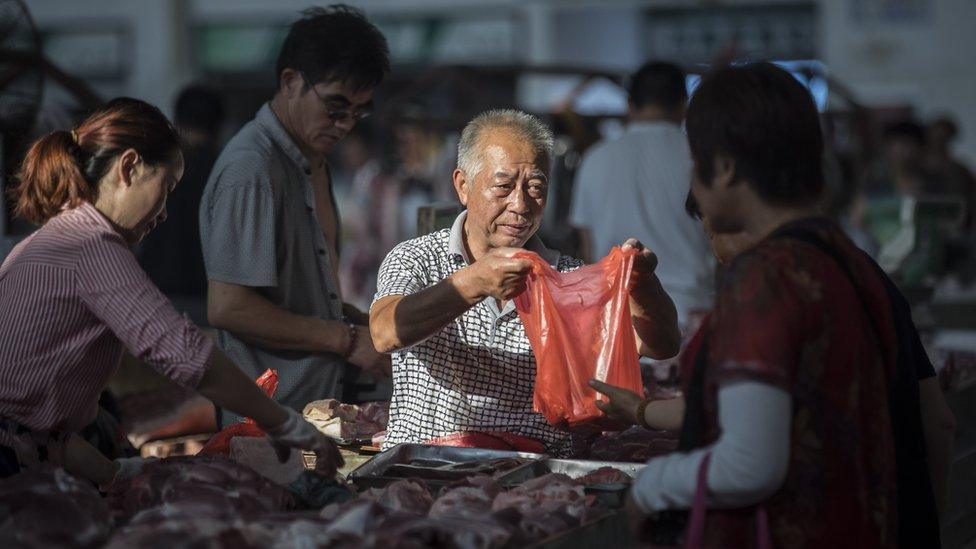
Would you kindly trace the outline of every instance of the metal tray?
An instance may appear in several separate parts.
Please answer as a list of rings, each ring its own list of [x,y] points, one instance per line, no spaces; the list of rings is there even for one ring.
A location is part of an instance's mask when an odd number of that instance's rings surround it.
[[[336,442],[336,445],[350,447],[355,446],[357,447],[372,444],[372,437],[348,438],[342,438],[326,434],[325,436]]]
[[[471,448],[467,448],[418,444],[400,444],[379,454],[349,474],[349,480],[361,487],[381,487],[392,482],[406,478],[418,478],[423,480],[433,489],[481,472],[478,468],[490,459],[521,459],[529,463],[544,459],[544,455],[531,453]]]

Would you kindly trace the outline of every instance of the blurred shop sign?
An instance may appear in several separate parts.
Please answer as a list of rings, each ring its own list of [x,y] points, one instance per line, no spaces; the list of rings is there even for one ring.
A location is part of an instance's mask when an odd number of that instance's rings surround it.
[[[731,54],[738,58],[767,59],[809,59],[816,56],[816,8],[813,2],[772,6],[741,6],[711,7],[707,10],[695,8],[653,9],[645,11],[645,50],[648,57],[656,57],[686,64],[709,63],[718,57]]]
[[[387,38],[393,63],[505,63],[513,61],[516,57],[518,35],[514,18],[503,15],[470,16],[404,17],[379,17],[372,19]],[[276,22],[265,24],[253,22],[239,23],[208,23],[197,26],[194,30],[195,58],[202,71],[212,73],[236,73],[272,70],[279,50],[288,30],[287,23]]]
[[[287,25],[282,24],[268,25],[246,24],[212,24],[195,28],[195,59],[200,68],[206,72],[219,73],[237,73],[255,71],[267,71],[269,75],[273,73],[278,51],[288,31]]]
[[[916,24],[928,22],[931,16],[933,0],[849,0],[850,15],[853,21],[864,24],[879,23],[905,23]]]
[[[41,39],[43,52],[50,61],[73,76],[91,79],[119,79],[125,76],[130,66],[131,39],[126,25],[121,23],[109,26],[93,23],[91,25],[75,24],[70,27],[46,27],[41,30]]]
[[[432,17],[376,18],[377,25],[388,39],[394,62],[413,63],[506,63],[516,59],[518,35],[515,18],[502,15],[477,17]]]

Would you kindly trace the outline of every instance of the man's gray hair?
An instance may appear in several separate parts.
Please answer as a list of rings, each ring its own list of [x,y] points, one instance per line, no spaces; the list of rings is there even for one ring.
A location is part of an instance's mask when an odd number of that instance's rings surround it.
[[[530,141],[538,153],[545,156],[548,161],[551,157],[554,146],[554,136],[552,130],[537,117],[516,109],[493,109],[480,114],[470,121],[463,130],[458,145],[457,167],[471,177],[479,173],[482,157],[478,144],[485,130],[500,128],[507,128]]]

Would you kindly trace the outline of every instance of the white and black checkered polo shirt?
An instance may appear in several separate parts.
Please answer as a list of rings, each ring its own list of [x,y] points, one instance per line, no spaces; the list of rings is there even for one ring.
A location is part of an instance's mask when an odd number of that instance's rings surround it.
[[[393,390],[386,447],[405,442],[419,443],[437,437],[465,431],[504,431],[536,439],[544,443],[552,456],[567,456],[570,451],[570,435],[551,427],[542,415],[532,410],[536,361],[512,301],[499,311],[494,299],[485,299],[426,340],[392,354]],[[375,301],[390,295],[409,295],[434,285],[468,264],[461,240],[466,212],[462,212],[451,229],[445,229],[399,244],[387,255],[379,271]],[[561,272],[572,271],[584,265],[581,261],[546,248],[536,235],[526,243],[526,248],[536,252]]]

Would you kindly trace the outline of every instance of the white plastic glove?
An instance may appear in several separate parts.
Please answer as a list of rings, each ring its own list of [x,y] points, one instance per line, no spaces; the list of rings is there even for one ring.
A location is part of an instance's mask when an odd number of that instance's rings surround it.
[[[144,458],[136,456],[127,458],[116,458],[113,461],[118,467],[111,481],[104,485],[98,485],[102,491],[108,491],[113,485],[127,480],[141,473],[146,463],[158,460],[154,457]]]
[[[314,451],[316,455],[316,471],[330,477],[335,476],[337,468],[343,465],[344,461],[335,443],[302,417],[295,410],[286,409],[288,416],[283,424],[277,428],[266,432],[278,456],[279,461],[283,463],[287,461],[292,448]]]

